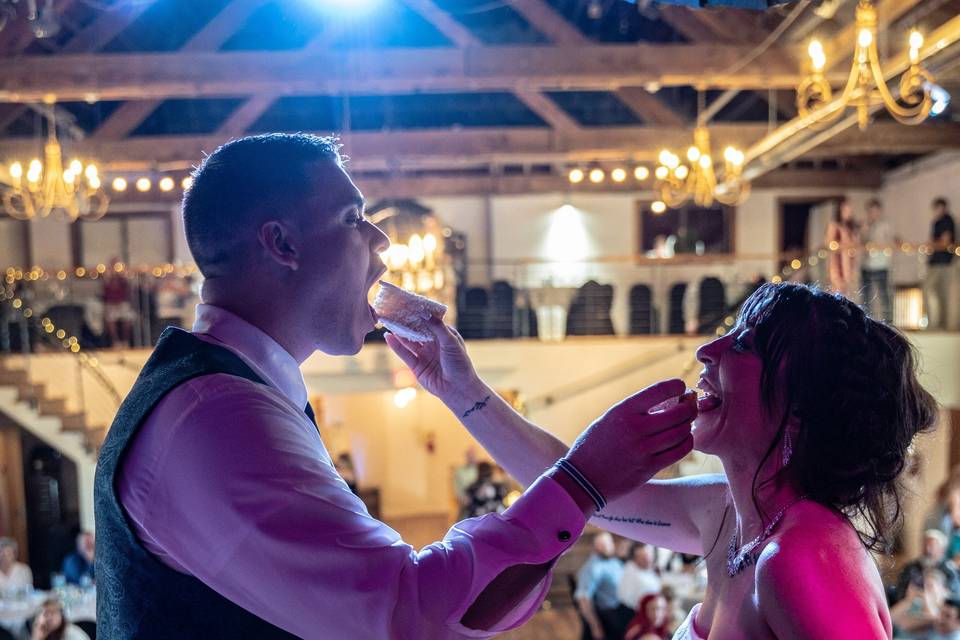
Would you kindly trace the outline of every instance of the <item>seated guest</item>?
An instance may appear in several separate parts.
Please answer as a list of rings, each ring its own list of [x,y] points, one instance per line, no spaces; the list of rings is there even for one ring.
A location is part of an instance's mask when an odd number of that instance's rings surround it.
[[[689,612],[684,610],[681,604],[674,587],[665,584],[660,594],[664,597],[667,604],[667,628],[671,637],[679,627]]]
[[[62,567],[62,572],[67,583],[77,585],[83,584],[86,578],[92,583],[95,578],[94,562],[95,558],[95,540],[93,532],[84,531],[77,536],[76,545],[76,550],[65,557]]]
[[[924,640],[960,640],[960,599],[952,597],[945,600],[940,608],[939,615],[933,627],[933,632],[924,638]]]
[[[932,630],[934,622],[939,618],[941,609],[947,596],[947,591],[944,585],[944,575],[935,569],[927,569],[918,580],[910,582],[907,587],[906,596],[890,608],[891,621],[895,630],[895,637],[907,640],[919,640]]]
[[[630,612],[627,620],[633,617],[640,601],[646,595],[659,593],[662,587],[661,580],[653,568],[654,556],[653,546],[643,543],[634,543],[631,547],[629,558],[625,565],[622,578],[619,584],[617,594],[622,606]]]
[[[612,640],[623,636],[625,628],[618,613],[620,603],[617,597],[617,591],[623,572],[623,564],[615,555],[615,545],[612,535],[606,532],[596,534],[593,543],[594,551],[577,576],[577,588],[574,597],[580,611],[589,626],[592,637],[596,640],[603,638]]]
[[[18,562],[18,543],[10,537],[1,537],[0,542],[0,595],[12,591],[33,589],[33,578],[31,569],[25,564]]]
[[[90,640],[89,636],[80,628],[66,621],[64,616],[63,607],[59,600],[52,598],[44,602],[41,610],[34,619],[32,627],[31,640]]]
[[[493,465],[488,462],[482,462],[477,465],[477,479],[467,490],[468,503],[467,508],[467,517],[475,517],[491,513],[498,513],[504,510],[504,500],[507,494],[506,487],[501,483],[494,481]]]
[[[947,589],[953,594],[960,594],[960,572],[952,561],[946,557],[947,537],[943,532],[935,529],[928,529],[924,534],[923,552],[920,557],[906,565],[901,572],[897,582],[896,599],[899,600],[905,597],[910,583],[921,584],[923,575],[927,569],[936,569],[944,576]]]
[[[629,624],[623,640],[666,640],[669,636],[669,615],[667,601],[660,593],[652,593],[643,597],[638,606],[636,615]]]

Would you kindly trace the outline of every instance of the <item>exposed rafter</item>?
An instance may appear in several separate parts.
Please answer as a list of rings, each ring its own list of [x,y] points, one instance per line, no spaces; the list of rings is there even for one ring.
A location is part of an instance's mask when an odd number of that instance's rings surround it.
[[[610,162],[654,162],[661,147],[682,148],[689,145],[693,132],[686,128],[648,127],[612,127],[586,130],[554,131],[546,128],[454,129],[381,132],[353,132],[344,136],[353,167],[363,171],[419,168],[444,170],[460,166]],[[68,151],[103,159],[104,171],[136,171],[156,168],[167,169],[188,168],[231,136],[208,136],[155,136],[130,138],[123,141],[88,139],[72,143]],[[960,125],[952,123],[928,123],[918,127],[908,127],[890,122],[877,122],[865,133],[849,130],[807,152],[804,157],[834,158],[839,156],[924,153],[947,148],[960,148]],[[711,136],[717,149],[730,144],[744,149],[764,137],[768,130],[764,123],[749,124],[718,124],[711,127]],[[0,140],[0,167],[7,158],[28,157],[36,153],[36,142],[28,139]]]
[[[239,29],[252,13],[265,4],[269,0],[232,0],[182,47],[181,51],[216,51]],[[141,123],[161,104],[162,100],[131,100],[118,107],[110,116],[94,133],[94,137],[113,138],[124,138]]]
[[[467,28],[455,19],[447,12],[437,6],[434,0],[401,0],[429,22],[443,35],[457,46],[463,48],[471,46],[478,46],[482,44]]]

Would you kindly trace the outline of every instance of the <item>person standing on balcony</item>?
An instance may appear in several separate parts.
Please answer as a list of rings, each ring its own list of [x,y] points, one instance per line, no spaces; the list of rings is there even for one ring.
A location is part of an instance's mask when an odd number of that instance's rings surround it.
[[[206,158],[195,172],[182,206],[187,243],[205,280],[193,332],[168,327],[120,408],[101,450],[95,478],[97,626],[99,640],[203,640],[258,638],[435,640],[490,637],[524,623],[536,612],[548,591],[553,562],[576,542],[589,515],[687,454],[692,448],[691,422],[697,409],[689,402],[652,414],[650,410],[670,397],[655,388],[635,395],[600,418],[502,514],[491,514],[456,524],[442,540],[417,551],[369,512],[336,471],[318,430],[299,365],[317,351],[336,356],[357,354],[377,321],[367,295],[386,270],[380,256],[390,240],[364,216],[364,198],[346,171],[335,139],[299,134],[272,134],[231,141]],[[491,395],[470,396],[461,385],[442,388],[444,402],[459,417],[484,415],[496,401]],[[446,333],[439,343],[455,368],[461,343]]]
[[[831,252],[829,259],[829,276],[831,289],[850,299],[855,291],[855,275],[857,262],[856,249],[859,242],[858,226],[854,218],[852,206],[847,198],[843,196],[837,202],[833,219],[828,225],[824,242]]]
[[[879,302],[879,312],[872,316],[890,323],[893,318],[889,273],[892,260],[892,245],[895,241],[891,225],[884,219],[882,204],[878,199],[871,199],[867,205],[867,219],[862,232],[862,240],[866,246],[861,269],[861,281],[864,305],[869,311],[873,308],[875,302]]]
[[[956,242],[955,221],[949,211],[948,203],[945,198],[939,197],[932,202],[933,218],[931,233],[932,254],[928,258],[926,278],[924,282],[924,300],[927,311],[929,329],[940,330],[957,330],[958,326],[957,280],[952,247]]]

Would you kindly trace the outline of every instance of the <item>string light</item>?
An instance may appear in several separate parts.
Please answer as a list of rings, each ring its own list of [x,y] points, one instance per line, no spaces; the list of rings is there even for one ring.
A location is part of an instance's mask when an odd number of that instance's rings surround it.
[[[583,170],[578,168],[574,168],[569,172],[568,176],[569,182],[573,184],[577,184],[581,183],[584,179],[585,175]]]
[[[590,181],[595,184],[598,184],[604,181],[605,177],[605,172],[599,168],[595,168],[590,171],[589,176]]]
[[[142,192],[146,192],[150,190],[152,186],[152,183],[150,179],[146,177],[141,177],[136,181],[135,185],[138,191]]]

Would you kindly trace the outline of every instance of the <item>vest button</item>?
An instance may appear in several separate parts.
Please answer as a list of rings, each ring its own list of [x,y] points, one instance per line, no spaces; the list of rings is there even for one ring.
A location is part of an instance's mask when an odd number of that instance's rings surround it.
[[[563,530],[558,533],[558,539],[563,542],[569,541],[572,537],[570,532],[565,530]]]

